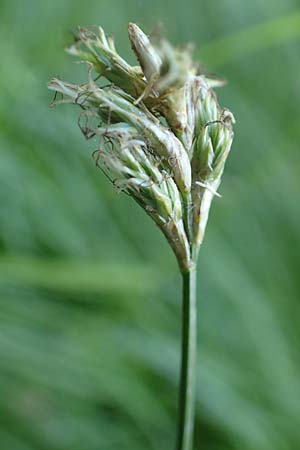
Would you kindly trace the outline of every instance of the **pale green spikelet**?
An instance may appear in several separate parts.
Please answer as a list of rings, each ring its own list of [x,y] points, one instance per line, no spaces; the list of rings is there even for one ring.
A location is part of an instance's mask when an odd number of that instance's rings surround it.
[[[191,161],[193,182],[192,185],[193,221],[193,233],[194,243],[197,249],[198,249],[203,239],[208,217],[211,202],[219,187],[226,159],[230,150],[233,138],[232,124],[234,123],[234,118],[231,112],[225,109],[221,109],[218,104],[216,97],[207,84],[203,84],[200,89],[196,108],[195,127],[195,136]]]
[[[129,23],[128,30],[129,38],[131,42],[132,48],[136,55],[140,64],[142,70],[148,83],[152,83],[154,87],[159,77],[162,64],[162,61],[157,51],[151,43],[149,39],[137,25],[133,23]]]

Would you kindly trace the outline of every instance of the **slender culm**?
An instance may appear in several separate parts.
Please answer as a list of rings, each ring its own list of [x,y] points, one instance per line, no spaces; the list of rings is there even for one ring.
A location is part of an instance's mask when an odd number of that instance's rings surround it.
[[[193,431],[194,427],[196,370],[197,344],[197,309],[196,286],[196,268],[194,267],[182,274],[183,287],[182,304],[182,339],[181,362],[180,387],[179,391],[177,445],[176,450],[190,450],[192,447]]]
[[[93,153],[96,164],[112,182],[115,188],[131,196],[154,221],[164,234],[176,257],[183,281],[182,310],[182,340],[176,450],[192,450],[195,409],[197,342],[197,300],[196,296],[197,262],[200,247],[203,241],[212,199],[217,195],[226,160],[232,144],[234,117],[228,109],[219,107],[215,92],[211,89],[222,85],[223,81],[205,74],[192,59],[190,48],[178,49],[162,38],[153,43],[136,24],[130,23],[128,29],[130,43],[138,62],[137,66],[130,65],[118,54],[113,39],[105,34],[102,28],[78,28],[74,44],[66,51],[87,64],[87,80],[81,84],[71,84],[56,78],[49,81],[48,88],[61,95],[55,103],[71,103],[81,108],[79,126],[86,139],[97,139],[98,149]]]

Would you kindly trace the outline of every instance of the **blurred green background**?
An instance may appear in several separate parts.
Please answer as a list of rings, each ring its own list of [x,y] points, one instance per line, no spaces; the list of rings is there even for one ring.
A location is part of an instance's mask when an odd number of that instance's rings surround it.
[[[197,413],[195,450],[296,450],[300,448],[300,411],[299,302],[300,282],[299,193],[300,15],[299,0],[201,0],[171,1],[151,0],[98,0],[85,2],[76,0],[0,0],[0,200],[0,450],[166,450],[174,448],[180,341],[180,279],[174,258],[160,233],[141,210],[126,195],[117,195],[92,162],[93,143],[86,143],[76,124],[78,110],[68,107],[48,108],[52,95],[46,89],[47,80],[56,74],[71,81],[82,81],[86,71],[63,52],[63,46],[71,40],[69,31],[80,25],[102,24],[106,31],[114,35],[118,50],[133,62],[126,36],[127,21],[135,21],[150,34],[160,22],[171,41],[177,44],[195,41],[195,54],[208,70],[225,76],[230,83],[219,91],[220,103],[231,108],[237,119],[235,141],[221,188],[223,199],[215,199],[199,265],[199,351]]]

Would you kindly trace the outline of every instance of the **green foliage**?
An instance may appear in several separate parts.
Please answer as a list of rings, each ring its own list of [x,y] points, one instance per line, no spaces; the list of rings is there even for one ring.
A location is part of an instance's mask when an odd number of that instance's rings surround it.
[[[2,0],[0,42],[1,57],[0,148],[0,447],[4,450],[126,450],[171,449],[174,444],[175,416],[179,365],[180,311],[180,281],[173,256],[163,238],[144,214],[124,196],[117,194],[94,166],[89,148],[74,123],[77,114],[61,107],[53,112],[47,107],[51,100],[45,84],[50,76],[56,73],[75,82],[82,81],[60,48],[71,41],[63,32],[80,24],[100,23],[113,33],[121,53],[127,58],[129,51],[123,38],[129,20],[135,21],[151,32],[159,18],[166,26],[170,40],[179,43],[193,39],[200,59],[202,47],[207,70],[220,70],[230,82],[219,94],[221,103],[230,105],[237,119],[236,137],[221,189],[222,199],[215,199],[204,245],[200,255],[199,286],[199,369],[195,450],[297,450],[300,441],[299,282],[299,128],[299,44],[296,24],[300,20],[296,0],[255,2],[205,0],[181,2],[100,0],[87,3],[64,0],[50,2]]]

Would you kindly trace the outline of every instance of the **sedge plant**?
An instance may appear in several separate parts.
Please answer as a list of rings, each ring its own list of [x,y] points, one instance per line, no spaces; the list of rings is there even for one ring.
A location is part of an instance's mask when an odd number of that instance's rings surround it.
[[[196,270],[199,250],[203,240],[211,203],[218,190],[225,164],[232,142],[234,117],[230,111],[219,106],[216,95],[212,89],[223,84],[222,80],[208,75],[192,59],[190,47],[176,49],[162,37],[153,43],[136,24],[130,23],[128,29],[130,43],[138,61],[138,66],[131,66],[117,53],[113,39],[105,34],[102,28],[79,28],[74,43],[67,51],[88,65],[87,81],[81,84],[72,84],[55,78],[50,81],[49,88],[62,97],[54,103],[72,103],[81,108],[80,128],[87,139],[96,139],[98,149],[93,153],[96,163],[117,189],[131,196],[154,221],[164,234],[177,259],[183,282],[182,307],[182,342],[176,450],[192,450],[195,407],[195,376],[197,344]]]

